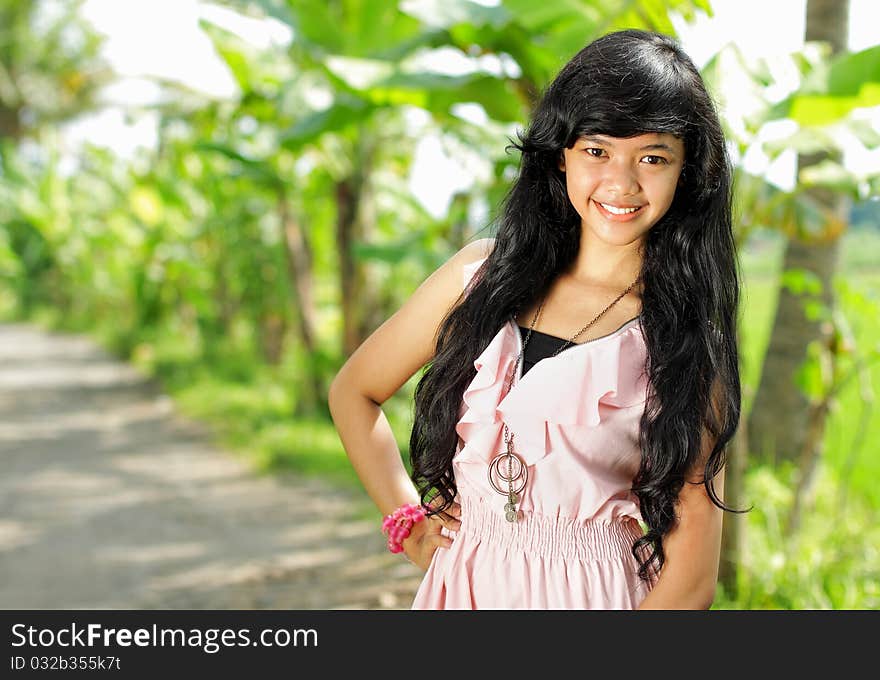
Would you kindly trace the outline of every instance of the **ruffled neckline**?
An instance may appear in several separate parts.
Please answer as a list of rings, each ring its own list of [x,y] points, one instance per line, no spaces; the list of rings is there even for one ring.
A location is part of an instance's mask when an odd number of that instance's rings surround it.
[[[505,422],[514,436],[514,447],[530,466],[548,454],[549,448],[548,427],[562,426],[587,429],[598,427],[607,413],[606,408],[626,408],[646,401],[648,380],[645,372],[646,348],[640,325],[641,313],[607,335],[577,344],[554,356],[541,359],[523,376],[521,361],[509,392],[506,387],[522,347],[522,337],[515,319],[508,320],[474,362],[477,373],[463,395],[463,411],[455,429],[464,443],[455,459],[461,462],[486,463],[505,449],[502,433]]]

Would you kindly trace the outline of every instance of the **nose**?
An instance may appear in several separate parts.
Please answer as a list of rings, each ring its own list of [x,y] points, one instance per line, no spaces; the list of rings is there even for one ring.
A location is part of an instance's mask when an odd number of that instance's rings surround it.
[[[622,197],[639,194],[640,186],[635,171],[624,159],[620,158],[607,163],[605,167],[606,171],[603,179],[603,183],[606,191],[610,194]]]

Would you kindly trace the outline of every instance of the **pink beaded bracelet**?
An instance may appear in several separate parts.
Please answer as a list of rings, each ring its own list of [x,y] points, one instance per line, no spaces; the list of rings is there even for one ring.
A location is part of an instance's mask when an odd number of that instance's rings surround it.
[[[426,515],[425,510],[422,506],[407,503],[398,507],[395,511],[384,518],[382,525],[382,532],[388,536],[388,548],[393,553],[403,552],[402,542],[410,535],[412,527],[415,523],[424,519]]]

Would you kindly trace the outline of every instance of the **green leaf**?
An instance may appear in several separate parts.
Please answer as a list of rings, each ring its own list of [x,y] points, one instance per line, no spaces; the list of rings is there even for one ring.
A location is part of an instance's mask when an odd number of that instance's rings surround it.
[[[199,26],[211,40],[215,49],[228,67],[241,90],[245,92],[251,89],[252,75],[252,67],[255,61],[254,57],[246,48],[244,43],[233,33],[205,19],[199,19]]]
[[[880,105],[880,44],[859,52],[839,54],[830,62],[820,56],[828,50],[822,44],[808,43],[802,52],[791,55],[804,74],[804,80],[798,89],[769,109],[762,117],[763,121],[791,118],[803,126],[819,126],[832,124],[846,117],[853,109]]]
[[[793,268],[783,271],[780,282],[781,287],[788,289],[795,296],[807,295],[819,296],[822,291],[822,283],[818,276],[812,271],[802,268]]]
[[[834,60],[829,71],[827,93],[834,96],[849,97],[860,97],[866,84],[880,84],[880,44],[870,48],[854,53],[845,53]]]
[[[880,132],[867,120],[855,119],[848,122],[848,127],[864,146],[869,149],[873,149],[880,146]]]
[[[282,182],[272,167],[267,161],[248,157],[228,145],[213,142],[199,141],[194,144],[194,149],[200,151],[207,151],[219,153],[241,164],[245,174],[249,176],[256,181],[270,185],[278,185]]]
[[[821,321],[829,318],[830,312],[827,306],[820,299],[806,299],[803,303],[804,316],[809,320],[815,322]]]
[[[344,0],[340,3],[343,7],[339,23],[329,28],[344,37],[344,51],[338,51],[339,54],[376,57],[388,52],[398,55],[397,47],[402,43],[408,44],[424,31],[423,23],[398,9],[399,0]]]
[[[826,150],[835,147],[834,141],[829,134],[822,130],[808,129],[801,128],[792,134],[784,138],[765,142],[760,146],[772,159],[785,151],[795,151],[800,154],[808,154]]]
[[[653,30],[670,35],[675,35],[675,29],[669,17],[669,4],[663,0],[641,0],[640,5],[643,14],[648,20],[649,27]]]
[[[372,103],[346,95],[328,108],[308,115],[279,135],[281,147],[291,150],[297,150],[329,132],[336,132],[365,119],[369,117],[378,107]]]
[[[826,363],[822,355],[823,350],[817,341],[813,341],[808,346],[806,358],[795,373],[795,381],[800,390],[808,397],[811,402],[817,402],[825,393],[828,380],[827,371],[825,367]]]
[[[353,242],[352,250],[356,259],[360,261],[376,261],[397,264],[411,257],[413,253],[421,250],[422,235],[418,233],[406,236],[395,242],[383,243],[373,243],[362,241]]]
[[[162,201],[158,193],[153,187],[143,186],[137,186],[132,189],[129,195],[129,205],[134,215],[143,223],[150,226],[155,226],[163,219],[163,206]]]
[[[508,83],[494,78],[483,78],[469,83],[457,94],[451,92],[447,93],[432,93],[431,102],[433,106],[445,105],[450,109],[455,104],[466,102],[474,102],[480,104],[491,118],[500,122],[516,122],[521,121],[525,113],[522,107],[522,102],[511,93]]]
[[[568,21],[574,17],[585,23],[582,28],[585,37],[591,34],[590,28],[596,26],[602,18],[602,13],[590,4],[573,0],[555,0],[551,2],[536,2],[532,0],[504,0],[504,7],[509,11],[513,21],[531,33],[543,33],[553,26],[564,21]]]
[[[288,26],[292,26],[295,19],[294,15],[286,0],[248,0],[248,10],[258,8],[263,15],[273,18]]]
[[[448,112],[453,105],[468,102],[480,103],[489,116],[498,121],[519,121],[524,114],[519,99],[513,94],[507,81],[481,72],[457,76],[426,72],[412,73],[398,73],[385,80],[365,93],[371,101],[378,104],[406,102],[436,112]]]
[[[501,5],[497,6],[488,6],[476,3],[469,0],[419,0],[415,2],[401,2],[401,11],[417,18],[429,26],[449,28],[458,24],[470,24],[477,27],[484,26],[502,27],[510,21],[511,16],[507,8]]]
[[[799,182],[807,186],[823,186],[856,196],[858,192],[858,179],[850,172],[844,168],[841,164],[831,160],[824,160],[822,162],[804,167],[799,174]]]
[[[386,61],[373,59],[362,59],[351,57],[334,56],[326,58],[327,69],[348,83],[354,89],[365,89],[374,85],[383,79],[387,79],[394,72],[394,65]]]
[[[340,15],[343,8],[343,3],[329,3],[322,0],[297,0],[296,4],[291,2],[292,20],[291,25],[294,31],[294,41],[319,45],[327,52],[337,54],[346,54],[345,45],[348,36],[346,31],[342,30],[342,19]]]
[[[701,10],[710,18],[714,17],[715,13],[712,9],[712,4],[711,0],[693,0],[690,2],[682,2],[676,3],[670,8],[681,14],[682,18],[689,23],[695,21],[697,17],[695,10]]]
[[[804,126],[820,126],[834,123],[846,117],[853,109],[880,105],[880,83],[865,83],[857,96],[815,95],[805,95],[797,96],[792,99],[789,117]]]

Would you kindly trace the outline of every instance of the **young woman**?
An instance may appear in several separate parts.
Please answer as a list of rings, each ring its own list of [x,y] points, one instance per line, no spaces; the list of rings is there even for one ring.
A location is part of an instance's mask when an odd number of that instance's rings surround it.
[[[495,237],[476,241],[449,258],[346,362],[331,386],[330,409],[352,465],[383,515],[389,546],[425,571],[412,608],[709,608],[713,600],[720,552],[726,446],[738,425],[741,401],[736,332],[740,284],[731,224],[731,172],[718,116],[696,67],[673,39],[657,33],[629,30],[603,35],[575,55],[548,86],[516,148],[522,153],[520,170],[502,206]],[[409,478],[380,405],[426,364],[430,364],[416,387]]]

